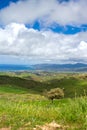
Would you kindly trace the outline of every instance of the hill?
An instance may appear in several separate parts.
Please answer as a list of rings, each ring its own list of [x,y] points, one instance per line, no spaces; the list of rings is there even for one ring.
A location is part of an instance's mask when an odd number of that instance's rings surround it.
[[[28,92],[32,93],[36,93],[42,95],[43,95],[43,94],[46,90],[50,90],[51,88],[55,88],[60,87],[58,88],[63,88],[65,93],[65,97],[75,97],[75,95],[78,96],[84,95],[84,92],[87,93],[87,76],[86,74],[82,75],[84,74],[62,74],[51,73],[47,73],[43,72],[45,73],[38,73],[38,76],[36,72],[35,74],[29,73],[22,73],[18,75],[17,76],[17,72],[14,76],[11,76],[11,73],[7,75],[0,75],[0,84],[1,88],[3,86],[9,85],[15,87],[19,87],[25,89],[23,88],[27,89]],[[51,75],[53,74],[53,76]]]
[[[26,72],[8,72],[0,73],[0,129],[13,130],[32,130],[42,128],[42,129],[48,127],[50,123],[52,129],[57,129],[52,127],[56,123],[58,127],[57,130],[86,130],[87,126],[87,119],[86,121],[87,115],[87,95],[86,97],[87,91],[87,74],[81,73],[75,74],[77,73],[61,73],[43,72],[38,72],[32,73]],[[52,88],[56,88],[57,87],[64,88],[65,95],[65,99],[56,100],[55,99],[53,103],[45,97],[43,96],[44,94],[42,93],[46,92],[46,89],[49,90]]]
[[[33,65],[33,68],[36,70],[51,71],[55,71],[64,72],[78,72],[82,71],[83,72],[87,71],[87,64],[78,63],[76,64],[41,64]]]

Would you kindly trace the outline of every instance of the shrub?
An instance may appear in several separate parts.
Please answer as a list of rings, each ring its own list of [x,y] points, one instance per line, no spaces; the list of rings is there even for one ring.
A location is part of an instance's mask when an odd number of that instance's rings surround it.
[[[64,94],[63,89],[57,88],[53,88],[55,89],[51,89],[51,90],[47,92],[47,95],[48,99],[52,100],[53,102],[53,99],[60,99],[64,97]]]

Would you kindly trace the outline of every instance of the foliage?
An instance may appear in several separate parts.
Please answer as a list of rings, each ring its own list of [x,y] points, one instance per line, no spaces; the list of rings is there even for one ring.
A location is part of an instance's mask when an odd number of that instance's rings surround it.
[[[51,90],[47,92],[47,95],[48,99],[52,100],[55,99],[60,99],[64,97],[64,94],[63,89],[57,88],[53,88],[55,89],[51,89]]]

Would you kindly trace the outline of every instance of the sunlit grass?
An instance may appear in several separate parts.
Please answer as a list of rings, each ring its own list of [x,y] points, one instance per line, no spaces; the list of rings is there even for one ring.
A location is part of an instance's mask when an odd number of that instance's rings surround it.
[[[25,94],[21,96],[15,95],[15,99],[14,97],[9,97],[12,96],[8,94],[8,98],[5,98],[4,99],[2,95],[0,99],[0,127],[10,127],[11,125],[12,130],[14,130],[18,129],[22,127],[25,130],[26,126],[29,130],[35,127],[36,125],[40,125],[51,122],[54,120],[58,123],[63,125],[67,125],[70,127],[68,128],[74,129],[72,128],[79,130],[86,130],[87,126],[87,99],[86,97],[74,99],[68,99],[56,100],[52,103],[48,100],[44,98],[39,96],[37,94],[35,98],[34,95],[27,95]],[[37,97],[39,98],[36,98]]]

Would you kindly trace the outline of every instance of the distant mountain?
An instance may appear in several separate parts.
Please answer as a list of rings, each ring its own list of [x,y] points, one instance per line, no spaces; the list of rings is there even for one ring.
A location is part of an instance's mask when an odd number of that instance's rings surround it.
[[[75,72],[80,71],[87,71],[87,64],[78,63],[76,64],[41,64],[33,65],[33,68],[36,70],[51,71],[77,71]]]
[[[30,66],[24,65],[18,65],[8,64],[10,65],[6,64],[0,64],[0,71],[25,71],[32,70],[34,69]]]
[[[43,64],[29,65],[10,65],[6,64],[8,65],[4,64],[0,64],[0,71],[39,71],[37,70],[44,71],[52,71],[56,72],[54,71],[59,72],[71,72],[69,71],[74,72],[85,72],[86,71],[87,73],[87,64],[78,63],[76,64]]]

